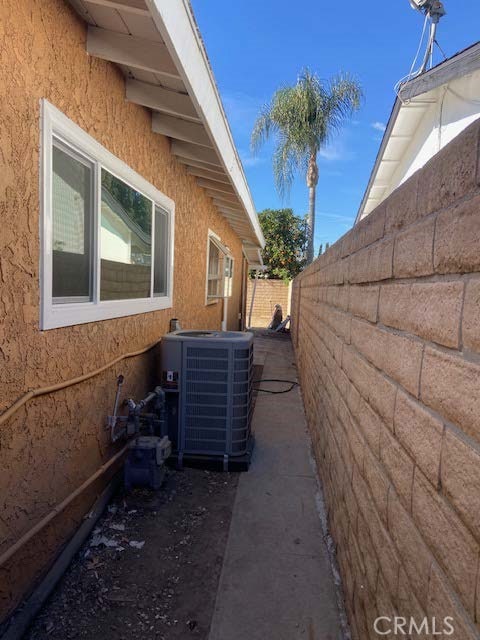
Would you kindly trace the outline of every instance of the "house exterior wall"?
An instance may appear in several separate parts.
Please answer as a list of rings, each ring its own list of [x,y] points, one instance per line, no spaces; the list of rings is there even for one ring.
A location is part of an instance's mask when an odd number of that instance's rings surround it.
[[[439,151],[455,138],[475,120],[480,117],[480,93],[479,89],[480,77],[480,69],[464,76],[457,78],[435,90],[434,95],[436,101],[427,110],[420,124],[412,135],[412,139],[391,181],[386,196],[389,194],[418,170]],[[431,99],[432,95],[427,95],[425,99]]]
[[[480,69],[465,76],[453,80],[446,86],[442,86],[425,96],[425,100],[436,99],[427,110],[420,123],[411,136],[411,141],[390,181],[385,196],[387,196],[411,176],[474,121],[480,117]]]
[[[479,145],[480,124],[477,120],[295,280],[292,294],[293,336],[306,413],[326,497],[330,530],[335,540],[353,638],[375,638],[374,620],[379,616],[413,618],[419,625],[427,615],[430,634],[417,637],[434,637],[431,618],[436,617],[436,635],[444,628],[444,616],[451,616],[454,633],[448,637],[464,640],[479,638],[480,620],[480,421],[480,200]],[[394,627],[386,619],[377,628],[382,633]]]
[[[251,323],[251,327],[267,327],[271,321],[274,310],[275,304],[280,304],[282,307],[283,317],[285,318],[288,312],[289,306],[289,284],[281,280],[272,280],[259,278],[257,281]],[[250,311],[254,284],[255,280],[249,277],[247,291],[247,317]]]
[[[169,140],[151,131],[151,114],[144,108],[126,102],[124,78],[116,66],[85,54],[86,26],[64,0],[20,0],[1,3],[0,22],[0,246],[0,413],[28,390],[64,381],[94,370],[128,352],[137,351],[159,339],[168,329],[170,317],[178,317],[185,328],[221,328],[222,304],[205,305],[207,233],[210,228],[229,246],[235,259],[233,296],[230,300],[229,329],[237,329],[242,287],[242,242],[195,181],[170,153]],[[172,309],[46,331],[39,330],[39,263],[40,257],[39,192],[40,99],[46,98],[79,126],[175,202],[174,302]],[[121,361],[90,380],[58,392],[31,400],[0,426],[0,488],[1,492],[0,555],[86,480],[119,448],[111,445],[105,424],[113,405],[116,377],[121,373],[125,375],[124,397],[142,397],[159,380],[154,374],[159,368],[156,348],[146,354]],[[108,478],[102,477],[0,568],[0,620],[9,613],[52,559],[61,544],[70,536]]]

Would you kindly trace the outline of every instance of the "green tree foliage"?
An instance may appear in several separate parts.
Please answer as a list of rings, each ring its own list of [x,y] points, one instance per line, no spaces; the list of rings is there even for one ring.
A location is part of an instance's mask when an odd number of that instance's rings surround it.
[[[254,126],[251,141],[254,152],[272,135],[277,142],[273,157],[273,172],[278,191],[282,195],[289,191],[295,175],[298,171],[304,172],[309,192],[309,211],[308,218],[309,240],[307,250],[307,263],[312,262],[314,255],[313,239],[314,235],[316,188],[318,181],[317,154],[325,146],[340,129],[346,120],[359,108],[362,97],[362,91],[358,83],[347,74],[340,74],[325,82],[306,68],[300,75],[295,85],[280,88],[274,94],[270,103],[264,106]]]
[[[294,215],[293,210],[288,208],[277,210],[267,209],[259,213],[259,219],[265,239],[266,244],[262,254],[264,262],[268,268],[268,277],[287,280],[293,279],[304,268],[306,261],[305,253],[308,239],[308,232],[306,219]]]
[[[102,188],[109,192],[112,197],[117,201],[132,220],[145,232],[150,234],[151,230],[152,208],[152,202],[142,194],[138,192],[118,178],[105,170],[102,170]]]

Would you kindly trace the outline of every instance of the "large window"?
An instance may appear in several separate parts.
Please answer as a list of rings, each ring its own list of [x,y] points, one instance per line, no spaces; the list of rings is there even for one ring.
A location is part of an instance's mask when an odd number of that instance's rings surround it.
[[[140,313],[172,306],[172,288],[174,203],[104,148],[51,105],[43,101],[43,192],[42,312],[41,327],[45,329]]]
[[[207,257],[207,273],[206,300],[207,304],[213,303],[224,297],[230,297],[232,294],[233,272],[233,259],[230,254],[229,249],[222,244],[219,237],[210,231],[208,236]]]

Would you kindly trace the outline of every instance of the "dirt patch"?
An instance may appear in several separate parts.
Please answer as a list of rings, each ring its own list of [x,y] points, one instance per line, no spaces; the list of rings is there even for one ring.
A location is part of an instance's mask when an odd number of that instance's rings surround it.
[[[134,490],[130,494],[117,496],[76,558],[27,635],[28,640],[84,638],[88,640],[136,640],[140,637],[150,640],[206,639],[208,635],[231,517],[238,478],[238,474],[186,469],[182,471],[170,471],[163,489],[155,493],[144,490]]]

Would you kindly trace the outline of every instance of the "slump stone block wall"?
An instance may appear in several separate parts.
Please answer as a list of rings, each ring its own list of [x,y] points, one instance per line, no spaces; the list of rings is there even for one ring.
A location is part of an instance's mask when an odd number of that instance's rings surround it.
[[[235,261],[233,296],[229,300],[229,329],[238,329],[242,284],[242,241],[213,206],[212,201],[170,152],[170,140],[152,132],[150,111],[125,100],[125,80],[119,68],[86,54],[86,26],[66,0],[5,0],[0,7],[0,289],[0,413],[30,389],[51,385],[88,373],[126,353],[143,349],[168,331],[170,317],[178,317],[185,328],[221,328],[222,304],[205,305],[207,230],[212,229],[232,251]],[[175,202],[174,304],[172,309],[45,331],[39,331],[40,171],[40,99],[47,99],[68,117]],[[105,419],[112,410],[116,378],[121,373],[125,375],[124,397],[141,397],[158,383],[158,353],[154,350],[144,355],[125,360],[92,379],[59,392],[32,400],[0,427],[0,556],[88,478],[119,448],[111,445]],[[18,604],[78,525],[105,484],[106,476],[84,493],[0,568],[0,621]]]
[[[275,304],[280,304],[282,307],[283,317],[286,317],[289,305],[289,295],[290,291],[288,283],[281,280],[265,279],[259,278],[257,281],[252,316],[251,326],[256,327],[267,327],[271,320],[274,310]],[[247,314],[249,314],[254,285],[254,279],[249,278],[248,282],[247,297]]]
[[[433,631],[451,630],[443,624],[445,616],[453,617],[454,634],[445,637],[468,640],[479,637],[480,617],[480,201],[479,146],[480,121],[476,121],[299,276],[294,282],[292,297],[293,337],[306,413],[326,497],[329,525],[335,542],[353,638],[378,639],[374,626],[377,616],[413,618],[419,625],[426,616],[430,633],[412,637],[435,637]],[[385,633],[394,628],[386,619],[377,628]]]

